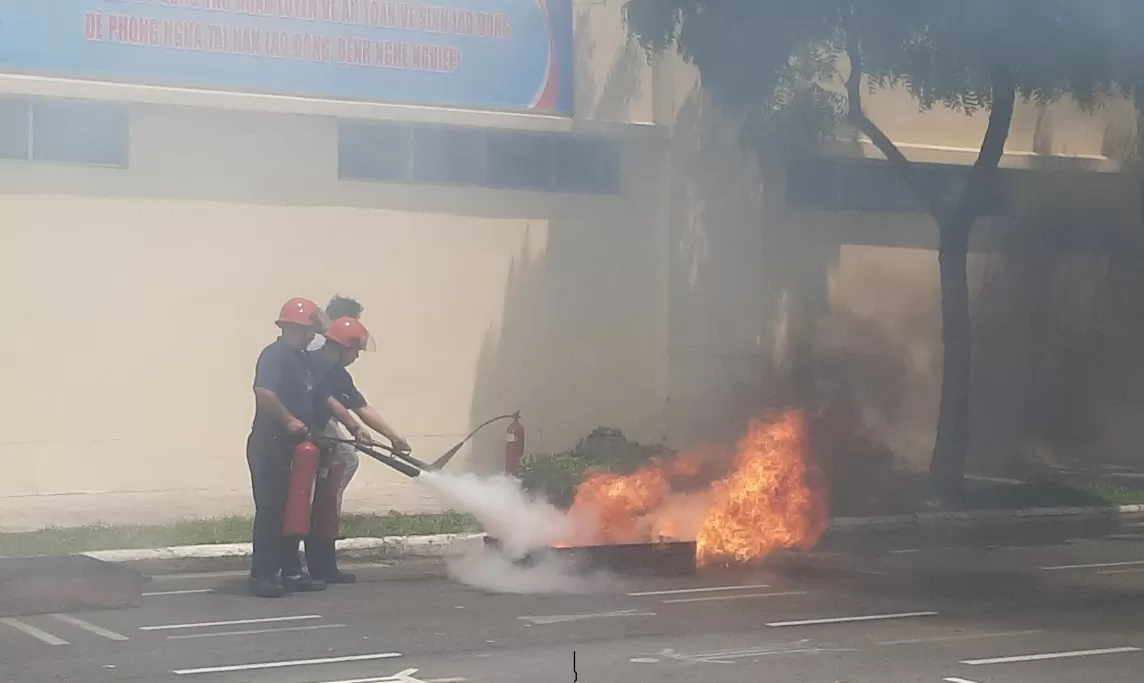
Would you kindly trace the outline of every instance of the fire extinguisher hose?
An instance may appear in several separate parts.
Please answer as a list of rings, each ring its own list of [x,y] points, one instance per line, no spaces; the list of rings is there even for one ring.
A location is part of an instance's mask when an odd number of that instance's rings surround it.
[[[481,424],[441,456],[431,463],[426,463],[413,457],[407,452],[396,450],[388,446],[379,444],[375,447],[389,453],[382,453],[362,445],[356,441],[322,436],[313,438],[317,441],[352,445],[358,450],[411,477],[417,476],[423,471],[431,471],[440,470],[451,461],[464,445],[468,443],[476,434],[486,427],[501,420],[520,419],[520,411],[495,417],[488,420]],[[417,468],[417,472],[412,474],[407,465]],[[400,468],[390,461],[395,461],[405,469]]]

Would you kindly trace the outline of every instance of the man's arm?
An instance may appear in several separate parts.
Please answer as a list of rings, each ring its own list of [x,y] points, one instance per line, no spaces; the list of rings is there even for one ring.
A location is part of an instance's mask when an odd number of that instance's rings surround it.
[[[278,392],[284,385],[284,370],[281,355],[270,351],[273,347],[269,347],[260,355],[256,365],[253,389],[256,400],[256,406],[281,421],[290,433],[296,435],[304,435],[308,429],[304,423],[291,413],[280,400]]]
[[[370,404],[365,404],[353,411],[364,423],[374,430],[386,437],[396,447],[403,447],[408,448],[408,442],[395,431]]]
[[[353,413],[346,409],[342,403],[332,396],[328,396],[326,401],[331,413],[338,422],[345,426],[350,433],[359,441],[368,436],[363,426],[354,418]]]
[[[274,392],[268,388],[255,386],[254,391],[258,406],[283,422],[289,432],[299,434],[306,432],[306,426],[289,411]]]

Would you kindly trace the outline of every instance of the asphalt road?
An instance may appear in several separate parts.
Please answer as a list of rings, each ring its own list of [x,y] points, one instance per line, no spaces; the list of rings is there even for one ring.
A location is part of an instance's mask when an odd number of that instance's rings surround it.
[[[1034,683],[1074,681],[1139,683],[1144,669],[1144,534],[1123,532],[1102,538],[959,549],[895,547],[778,558],[772,567],[671,578],[631,579],[583,595],[497,595],[450,582],[441,563],[359,567],[360,583],[278,600],[258,600],[241,594],[242,579],[234,573],[156,578],[141,609],[30,617],[0,622],[0,681],[40,681],[179,681],[189,683],[381,683],[385,681],[478,683],[710,681],[714,683],[961,682]]]

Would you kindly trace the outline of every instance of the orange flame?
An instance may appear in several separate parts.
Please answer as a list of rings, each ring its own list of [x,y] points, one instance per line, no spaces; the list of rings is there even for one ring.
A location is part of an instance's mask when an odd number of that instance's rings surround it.
[[[709,460],[692,451],[669,460],[657,459],[628,476],[611,473],[593,474],[579,486],[570,514],[578,531],[564,545],[591,545],[656,542],[662,540],[696,540],[698,562],[701,566],[720,561],[746,562],[761,559],[781,548],[811,549],[829,526],[828,509],[823,480],[806,453],[806,427],[802,414],[790,411],[773,422],[752,421],[747,434],[738,444],[729,473],[702,492],[683,494],[674,489],[697,478]]]

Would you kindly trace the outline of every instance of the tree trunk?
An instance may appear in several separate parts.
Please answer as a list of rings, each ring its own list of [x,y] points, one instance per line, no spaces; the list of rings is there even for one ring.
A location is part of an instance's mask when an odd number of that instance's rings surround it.
[[[967,185],[955,205],[950,207],[929,187],[894,143],[864,112],[861,105],[862,83],[862,58],[857,36],[847,29],[846,48],[852,69],[846,82],[849,120],[883,153],[938,224],[943,348],[943,375],[937,432],[930,473],[930,489],[940,502],[958,505],[962,502],[964,470],[969,444],[969,408],[972,359],[967,262],[969,233],[980,212],[980,203],[991,183],[995,181],[1014,113],[1016,90],[1012,75],[1004,65],[996,65],[991,73],[992,106],[984,138]]]
[[[931,493],[942,503],[960,506],[964,501],[964,471],[969,445],[969,412],[972,360],[972,345],[967,266],[969,233],[980,211],[987,188],[997,181],[997,171],[1009,132],[1015,105],[1016,90],[1011,72],[999,65],[991,74],[993,102],[985,135],[967,185],[952,210],[932,212],[939,226],[939,261],[943,339],[943,377],[937,431],[930,475]]]
[[[943,348],[942,386],[936,439],[930,475],[930,490],[939,501],[957,504],[962,501],[964,468],[968,451],[971,372],[972,364],[971,344],[972,340],[967,266],[968,240],[973,217],[953,216],[939,221],[939,262]]]

